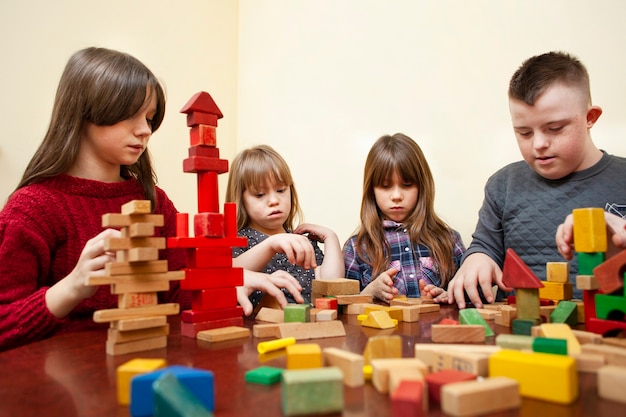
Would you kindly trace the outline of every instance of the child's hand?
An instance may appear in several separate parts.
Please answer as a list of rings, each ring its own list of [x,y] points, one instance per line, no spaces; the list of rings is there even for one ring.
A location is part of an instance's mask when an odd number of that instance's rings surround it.
[[[626,249],[626,220],[616,215],[605,212],[604,215],[607,228],[607,234],[609,237],[609,247],[607,251],[607,259],[622,249]],[[566,218],[563,224],[558,226],[555,238],[558,251],[566,260],[571,260],[573,256],[574,246],[574,238],[573,227],[574,229],[573,215],[569,214]]]
[[[422,279],[420,279],[419,284],[421,297],[430,298],[434,301],[438,303],[447,302],[448,298],[447,293],[445,290],[432,284],[428,284]]]
[[[398,273],[398,269],[394,268],[391,268],[378,276],[374,281],[370,282],[362,292],[365,295],[371,295],[376,298],[385,302],[390,303],[398,292],[397,288],[393,287],[393,277]]]
[[[284,253],[290,262],[306,269],[313,269],[317,267],[314,249],[308,238],[299,234],[281,233],[279,234],[272,235],[266,239],[272,250],[276,253]]]
[[[336,234],[331,229],[321,226],[313,224],[304,223],[295,228],[293,232],[297,234],[308,235],[309,239],[323,243],[324,243],[329,236],[335,236]]]

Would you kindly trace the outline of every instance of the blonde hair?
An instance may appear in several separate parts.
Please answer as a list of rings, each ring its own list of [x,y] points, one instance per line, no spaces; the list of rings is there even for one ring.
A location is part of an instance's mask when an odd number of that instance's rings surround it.
[[[304,218],[298,201],[298,197],[290,170],[285,160],[271,147],[267,145],[261,145],[241,151],[233,160],[230,169],[225,201],[237,203],[237,226],[238,230],[247,226],[250,220],[243,203],[243,193],[247,190],[254,192],[258,191],[268,182],[285,186],[290,188],[291,200],[291,210],[283,226],[287,230],[293,230],[296,224]]]
[[[433,257],[439,265],[442,287],[446,285],[457,270],[454,258],[454,233],[446,223],[437,216],[434,209],[435,187],[433,177],[426,159],[417,143],[404,134],[397,133],[392,136],[388,135],[383,136],[374,143],[367,157],[364,170],[363,192],[360,216],[361,225],[357,234],[356,248],[358,256],[372,266],[374,277],[388,269],[391,259],[390,247],[385,237],[382,221],[382,213],[376,203],[374,188],[386,182],[396,173],[405,182],[415,184],[418,188],[418,198],[416,206],[404,222],[411,242],[420,243],[428,247]]]

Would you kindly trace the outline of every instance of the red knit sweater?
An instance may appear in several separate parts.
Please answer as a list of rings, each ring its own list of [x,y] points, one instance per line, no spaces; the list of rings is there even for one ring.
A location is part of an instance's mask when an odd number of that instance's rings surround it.
[[[92,319],[93,313],[98,310],[117,307],[117,296],[110,294],[110,286],[100,286],[94,296],[83,301],[64,319],[57,319],[48,310],[45,303],[45,294],[48,288],[69,274],[73,269],[87,241],[103,230],[101,223],[103,214],[120,212],[122,205],[132,200],[145,199],[141,185],[136,179],[118,183],[106,183],[62,175],[20,189],[12,195],[0,213],[0,351],[19,346],[48,337],[56,333],[84,329],[95,325]],[[155,236],[174,236],[176,232],[176,209],[163,190],[157,187],[157,208],[155,213],[164,215],[164,227],[155,228]],[[191,298],[187,294],[179,300],[179,282],[173,281],[169,292],[162,294],[161,302],[181,302],[181,309],[189,308]],[[167,259],[171,271],[184,267],[184,251],[168,249],[160,253],[160,259]]]

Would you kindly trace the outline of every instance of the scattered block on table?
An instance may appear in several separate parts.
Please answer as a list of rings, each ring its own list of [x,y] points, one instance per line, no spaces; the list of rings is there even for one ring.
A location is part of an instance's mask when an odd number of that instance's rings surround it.
[[[443,412],[454,417],[466,417],[494,413],[510,409],[521,407],[521,399],[519,391],[519,384],[516,380],[505,377],[494,377],[484,379],[480,381],[468,381],[449,384],[442,387],[441,392],[441,408]]]
[[[486,338],[484,326],[480,325],[439,325],[433,324],[431,327],[431,338],[434,343],[484,343]]]
[[[316,278],[316,279],[312,281],[312,292],[324,295],[356,295],[360,294],[360,284],[359,280],[343,278],[325,279]]]
[[[251,383],[265,385],[272,385],[279,382],[283,373],[283,369],[274,367],[266,366],[261,366],[246,372],[244,376],[246,382]]]
[[[567,350],[569,354],[576,354],[581,352],[581,347],[576,337],[573,333],[571,328],[567,324],[561,323],[545,323],[540,326],[541,332],[543,336],[548,338],[563,339],[567,340]]]
[[[310,343],[302,343],[286,346],[286,352],[287,356],[286,365],[287,369],[300,369],[319,368],[323,366],[323,360],[321,348],[318,344]]]
[[[338,305],[348,305],[358,303],[370,303],[373,301],[373,297],[370,295],[353,294],[355,295],[336,295],[335,298],[337,299]],[[316,280],[312,281],[315,282]]]
[[[574,241],[574,248],[576,252],[607,252],[607,243],[606,222],[604,216],[604,209],[593,207],[591,208],[579,208],[572,211],[574,226],[573,225]]]
[[[152,338],[137,340],[121,343],[117,343],[113,340],[107,340],[106,345],[106,353],[113,356],[139,352],[163,348],[167,347],[167,336],[157,336]]]
[[[448,369],[458,370],[471,373],[478,376],[487,376],[488,372],[488,354],[473,352],[467,352],[443,349],[439,351],[435,350],[417,348],[418,344],[416,344],[415,357],[421,360],[429,366],[431,372],[435,372]]]
[[[603,355],[598,354],[586,353],[578,353],[580,354],[569,355],[576,360],[576,364],[578,372],[586,372],[593,373],[597,372],[600,368],[606,365],[606,361]]]
[[[527,319],[517,318],[512,321],[512,325],[511,329],[513,334],[524,335],[531,335],[533,327],[538,326],[541,322],[540,318],[532,319]]]
[[[334,297],[323,297],[321,298],[317,298],[315,301],[315,307],[319,309],[324,310],[332,309],[337,310],[338,306],[337,299]]]
[[[581,346],[584,344],[590,343],[603,344],[603,337],[600,335],[592,332],[580,330],[572,329],[572,333],[576,338]]]
[[[622,403],[626,403],[626,397],[624,394],[624,388],[626,385],[626,367],[611,365],[600,368],[597,372],[597,378],[598,394],[600,398],[616,401]]]
[[[581,347],[581,352],[584,353],[598,354],[602,355],[605,359],[607,365],[611,365],[622,366],[626,367],[626,349],[621,347],[611,346],[603,344],[582,344]]]
[[[342,371],[344,384],[350,387],[358,387],[364,385],[364,376],[363,372],[364,360],[364,356],[348,351],[333,347],[323,348],[323,353],[325,364],[328,366],[334,366],[338,368]]]
[[[156,380],[166,373],[173,374],[181,385],[182,385],[194,395],[207,410],[214,411],[215,405],[215,391],[214,376],[211,371],[184,366],[177,365],[173,365],[152,372],[139,375],[135,377],[131,380],[131,399],[129,411],[132,417],[146,417],[153,416],[155,411],[154,406],[155,402],[153,386]]]
[[[379,335],[377,336],[373,336],[368,339],[363,355],[365,364],[370,364],[372,359],[397,358],[402,358],[402,338],[398,335]]]
[[[554,301],[567,300],[572,299],[573,295],[573,286],[570,282],[565,283],[553,282],[544,282],[544,287],[540,288],[538,292],[540,299],[545,299]]]
[[[424,394],[426,385],[424,381],[412,380],[404,380],[399,383],[397,388],[391,392],[391,417],[421,417],[427,415],[427,396]]]
[[[419,321],[420,312],[421,312],[419,305],[413,305],[411,306],[398,306],[402,312],[402,317],[401,321],[409,323]]]
[[[387,329],[396,327],[397,323],[393,321],[393,320],[386,311],[380,310],[372,311],[366,315],[368,316],[361,322],[362,326],[375,328],[380,329]]]
[[[269,308],[263,307],[258,312],[255,318],[258,321],[262,321],[272,323],[284,323],[284,314],[283,310]]]
[[[354,303],[352,304],[348,304],[344,309],[344,314],[351,315],[361,315],[365,313],[365,310],[368,305],[371,305],[368,303]]]
[[[546,278],[548,282],[565,283],[569,283],[569,262],[546,262]]]
[[[196,337],[197,339],[209,342],[218,342],[230,340],[237,339],[249,338],[250,334],[250,330],[248,328],[236,326],[230,326],[219,328],[201,331],[197,333]]]
[[[320,310],[315,314],[316,320],[314,321],[325,321],[336,320],[337,318],[337,310],[335,309],[322,309],[324,310]]]
[[[436,304],[432,298],[408,298],[402,299],[398,298],[394,298],[390,303],[391,306],[409,306],[427,304]]]
[[[253,325],[253,336],[256,338],[265,338],[269,337],[280,338],[280,331],[277,323],[268,323],[266,324],[257,324]]]
[[[459,321],[461,325],[480,325],[484,327],[486,337],[494,336],[494,332],[489,325],[485,320],[481,314],[474,308],[468,308],[459,310]]]
[[[512,327],[512,322],[517,316],[517,310],[515,307],[507,305],[500,305],[498,309],[498,314],[494,319],[495,324],[507,327]]]
[[[382,305],[371,304],[366,306],[364,314],[368,315],[371,311],[377,311],[381,310],[387,312],[390,318],[396,320],[400,323],[403,319],[402,309],[399,307],[382,306]]]
[[[284,323],[278,324],[280,335],[281,338],[294,337],[298,340],[302,340],[322,338],[337,337],[345,336],[346,334],[342,321],[337,320],[332,321],[305,323]]]
[[[317,313],[322,310],[315,308],[311,308],[310,311],[310,317],[309,321],[312,322],[318,321],[317,320]]]
[[[395,368],[389,369],[388,380],[388,392],[393,393],[397,388],[402,381],[421,381],[424,385],[424,394],[427,399],[427,392],[424,378],[424,374],[421,372],[417,372],[413,369]]]
[[[577,304],[571,301],[561,301],[550,315],[550,323],[564,323],[570,326],[574,326],[578,323]]]
[[[283,311],[284,315],[284,322],[287,323],[294,322],[298,322],[303,323],[310,322],[310,306],[307,304],[298,304],[290,303],[285,306]]]
[[[416,310],[418,310],[420,314],[432,313],[439,312],[441,308],[439,304],[428,304],[424,303],[426,304],[418,304],[414,306]]]
[[[500,347],[505,349],[524,350],[532,351],[532,347],[535,337],[527,335],[509,334],[499,334],[495,339],[496,345]]]
[[[576,367],[576,362],[572,357],[542,353],[531,353],[513,350],[503,349],[490,356],[489,361],[489,377],[504,376],[517,380],[520,386],[520,395],[527,397],[564,404],[570,404],[578,398],[578,377]]]
[[[166,372],[155,381],[153,385],[154,395],[154,417],[185,417],[189,416],[200,417],[212,417],[213,413],[203,406],[199,399],[189,390],[182,385],[174,374]]]
[[[287,370],[282,373],[281,403],[284,416],[291,416],[311,414],[320,414],[342,412],[344,403],[343,392],[343,376],[341,370],[335,366],[314,369],[302,370]]]
[[[497,315],[498,315],[498,311],[497,309],[487,308],[475,308],[476,312],[478,312],[484,320],[489,321],[494,320]]]
[[[137,358],[126,362],[117,367],[116,373],[117,381],[117,397],[119,405],[128,405],[130,402],[130,388],[132,378],[138,375],[150,372],[162,368],[166,366],[166,361],[163,359],[147,359]]]
[[[542,337],[535,337],[533,341],[532,348],[533,352],[550,353],[550,354],[567,355],[568,353],[568,342],[566,339],[562,339]]]
[[[280,338],[280,339],[263,342],[258,343],[257,350],[259,354],[264,354],[273,351],[283,349],[289,346],[296,344],[296,337],[287,337],[285,338]]]
[[[395,369],[407,370],[424,375],[428,373],[428,367],[420,360],[416,358],[390,358],[386,359],[374,359],[371,361],[372,371],[372,382],[377,391],[384,394],[389,393],[389,374]]]
[[[425,379],[428,385],[428,390],[429,400],[439,403],[441,402],[441,391],[443,386],[447,384],[474,380],[476,379],[476,375],[466,372],[454,370],[443,370],[441,371],[435,372],[425,375]]]
[[[599,283],[595,276],[591,275],[576,275],[576,287],[581,290],[596,290],[600,288]]]

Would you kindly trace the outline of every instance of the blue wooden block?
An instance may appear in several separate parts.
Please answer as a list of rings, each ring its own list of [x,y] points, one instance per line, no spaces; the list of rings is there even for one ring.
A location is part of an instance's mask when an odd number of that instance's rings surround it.
[[[165,372],[153,383],[154,397],[154,417],[213,417],[213,413],[205,408],[198,398],[188,389],[180,383],[176,376],[170,372]]]
[[[166,372],[173,374],[180,382],[186,388],[196,396],[207,410],[214,411],[214,379],[212,371],[202,370],[185,366],[173,365],[150,373],[142,374],[131,379],[131,392],[130,413],[132,417],[149,417],[154,415],[154,398],[153,383]]]

